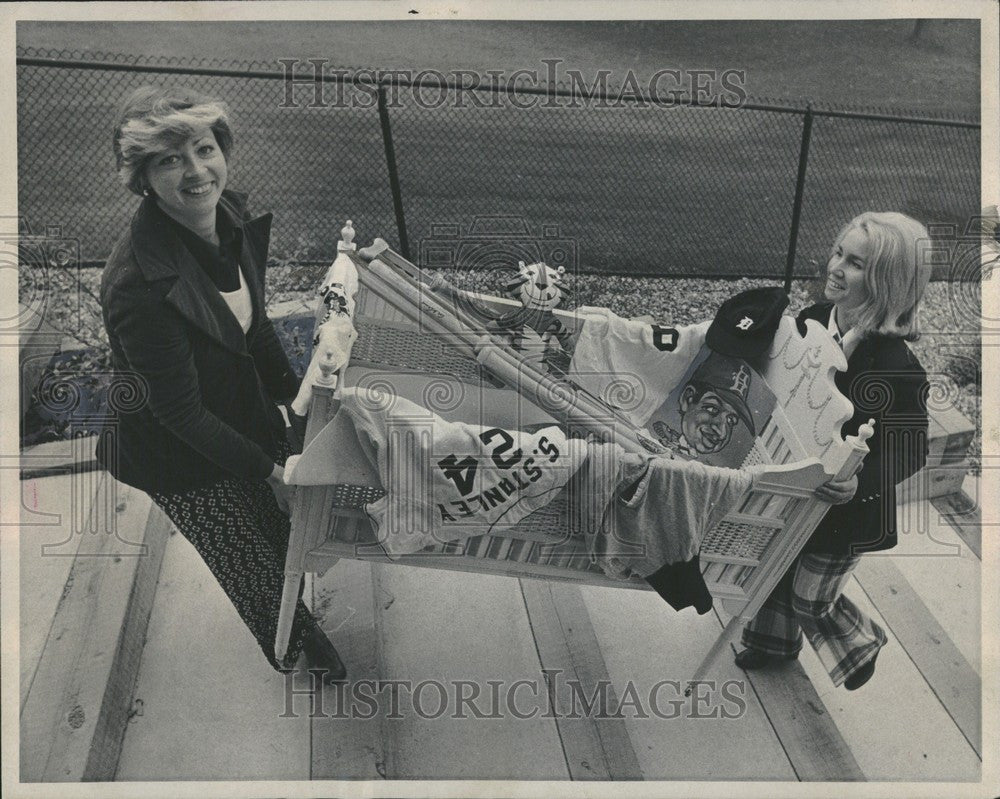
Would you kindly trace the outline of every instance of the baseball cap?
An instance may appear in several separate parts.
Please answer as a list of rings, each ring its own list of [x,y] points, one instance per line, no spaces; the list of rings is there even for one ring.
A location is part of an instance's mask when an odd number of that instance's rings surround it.
[[[789,303],[789,297],[781,287],[762,287],[747,290],[727,299],[720,307],[706,334],[706,343],[713,351],[738,358],[756,358],[769,350],[783,312]]]

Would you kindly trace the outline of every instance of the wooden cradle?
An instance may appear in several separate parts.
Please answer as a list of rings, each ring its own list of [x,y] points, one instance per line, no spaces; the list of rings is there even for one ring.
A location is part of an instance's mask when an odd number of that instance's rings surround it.
[[[479,362],[453,348],[448,337],[417,323],[429,308],[406,302],[385,280],[396,270],[423,278],[421,271],[385,246],[374,256],[364,258],[343,247],[339,258],[350,258],[359,280],[353,319],[358,335],[347,366],[336,372],[335,387],[312,384],[305,440],[306,449],[324,428],[336,438],[338,455],[330,485],[299,485],[293,504],[291,532],[275,649],[279,660],[287,651],[293,612],[304,572],[323,573],[340,558],[652,591],[641,578],[622,580],[606,576],[590,556],[581,536],[568,529],[566,501],[561,495],[502,535],[477,536],[390,559],[377,543],[363,507],[384,494],[378,475],[371,466],[345,413],[337,415],[339,388],[363,380],[390,385],[394,379],[425,397],[448,390],[449,380],[481,389],[484,376]],[[710,593],[732,617],[692,678],[699,681],[746,621],[754,616],[792,562],[830,506],[813,495],[812,489],[834,476],[851,476],[867,452],[868,426],[856,437],[841,438],[840,427],[853,414],[852,404],[834,387],[833,374],[847,364],[825,329],[810,320],[805,338],[799,335],[792,317],[784,317],[761,371],[778,405],[743,465],[766,465],[765,473],[733,511],[704,535],[700,554],[703,576]],[[502,311],[517,305],[510,300],[475,294],[477,300]],[[575,333],[576,316],[556,311],[567,328]]]

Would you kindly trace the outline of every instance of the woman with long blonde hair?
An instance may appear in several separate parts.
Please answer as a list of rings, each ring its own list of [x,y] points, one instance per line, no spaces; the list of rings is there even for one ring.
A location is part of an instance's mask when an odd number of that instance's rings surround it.
[[[855,691],[873,676],[877,655],[887,639],[882,629],[842,593],[862,553],[889,550],[897,544],[895,486],[922,468],[926,458],[928,420],[926,410],[927,379],[924,369],[906,343],[919,337],[919,304],[930,277],[929,236],[923,225],[902,213],[864,213],[851,220],[836,237],[827,263],[824,292],[827,301],[804,309],[797,318],[801,329],[810,318],[827,327],[847,358],[847,370],[836,375],[837,388],[854,403],[855,412],[841,432],[852,436],[868,418],[876,418],[875,435],[868,443],[870,450],[852,486],[826,490],[825,498],[833,504],[799,557],[742,635],[745,649],[736,655],[736,664],[748,671],[798,657],[804,632],[835,684]]]

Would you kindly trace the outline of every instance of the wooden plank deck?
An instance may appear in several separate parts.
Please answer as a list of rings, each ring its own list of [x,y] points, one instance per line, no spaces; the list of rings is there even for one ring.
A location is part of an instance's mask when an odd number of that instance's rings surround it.
[[[785,753],[797,779],[804,782],[821,781],[836,781],[840,782],[863,781],[865,777],[849,746],[824,708],[815,686],[796,659],[775,669],[746,673],[746,678],[753,689]],[[724,626],[729,618],[717,612],[720,624]],[[730,647],[734,656],[739,647],[735,644]]]
[[[932,507],[940,513],[955,530],[964,543],[977,558],[982,559],[982,522],[981,509],[978,503],[964,491],[958,491],[931,500]]]
[[[97,436],[85,436],[64,440],[50,442],[32,447],[22,452],[20,459],[21,464],[20,475],[22,481],[65,474],[81,474],[99,469],[95,454]]]
[[[981,696],[979,671],[969,663],[950,639],[948,633],[933,616],[893,561],[886,557],[870,557],[862,560],[857,569],[856,578],[874,605],[879,609],[896,639],[911,657],[925,680],[978,756],[982,758]]]
[[[554,719],[545,717],[546,689],[518,581],[511,578],[427,570],[389,565],[376,566],[380,588],[376,612],[381,615],[383,656],[381,680],[404,680],[411,688],[401,687],[399,713],[393,714],[386,690],[382,695],[386,718],[386,777],[390,779],[496,779],[565,780],[570,778]],[[435,718],[440,698],[435,684],[445,686],[450,698],[463,691],[470,696],[478,686],[481,692],[473,703],[485,717],[477,719],[475,711],[449,699],[443,716]],[[490,681],[497,685],[499,701],[494,702]],[[415,703],[419,691],[423,712]]]
[[[641,780],[642,773],[623,718],[615,718],[613,714],[623,700],[610,680],[595,632],[578,586],[548,583],[534,580],[521,580],[521,589],[542,669],[551,675],[549,705],[553,711],[570,778],[574,780]],[[574,714],[575,703],[595,702],[597,712]]]
[[[423,779],[478,778],[657,780],[697,779],[802,780],[900,779],[975,780],[980,769],[978,713],[978,558],[940,551],[941,559],[885,556],[864,560],[851,595],[871,608],[891,636],[872,683],[853,695],[832,687],[808,647],[797,665],[778,673],[745,675],[726,657],[709,677],[719,689],[727,684],[737,705],[708,693],[699,713],[686,704],[673,714],[669,684],[682,685],[715,635],[717,620],[671,611],[655,594],[344,561],[307,585],[307,594],[350,669],[352,684],[368,680],[381,712],[369,720],[350,713],[350,696],[323,687],[319,714],[305,674],[288,683],[271,671],[192,547],[177,535],[169,538],[152,612],[116,773],[116,779]],[[389,714],[387,680],[432,681],[443,685],[533,682],[548,708],[543,669],[562,672],[557,706],[565,710],[571,674],[588,699],[604,680],[615,703],[640,696],[646,717],[630,708],[619,719],[545,718],[457,719],[417,714],[406,694],[396,714]],[[26,731],[28,741],[71,755],[75,740],[52,713],[46,723]],[[75,601],[63,613],[64,645],[82,646],[80,631],[64,613],[82,613]],[[938,516],[930,545],[964,544]],[[660,703],[668,718],[649,714],[648,694],[658,684]],[[61,512],[80,518],[79,501],[63,490]],[[24,481],[28,504],[38,487],[70,476]],[[47,757],[40,779],[54,779],[58,755]],[[87,679],[66,680],[60,692],[78,695]],[[422,694],[425,709],[437,707],[436,689]],[[80,563],[76,590],[92,584]],[[36,501],[36,522],[45,522],[46,502]],[[114,580],[97,593],[104,608]],[[55,685],[60,678],[40,672],[35,676]],[[713,711],[739,709],[730,719]],[[142,516],[141,501],[128,514]],[[517,696],[529,707],[527,689]]]
[[[48,549],[51,558],[79,543],[21,711],[21,780],[30,782],[108,780],[114,778],[122,732],[132,707],[133,685],[138,672],[146,626],[152,607],[167,531],[165,519],[147,496],[109,478],[82,480],[78,476],[44,478],[59,481],[72,499],[82,485],[97,487],[87,525],[80,526],[72,513],[61,518],[58,528],[66,540]]]
[[[21,482],[22,501],[27,507],[21,512],[23,525],[19,537],[20,565],[20,705],[22,709],[35,674],[59,603],[67,586],[67,581],[80,540],[67,535],[68,521],[73,515],[73,494],[68,488],[68,477],[52,477]],[[83,513],[89,514],[94,497],[88,495]],[[63,544],[61,555],[52,550]]]
[[[870,682],[856,692],[833,687],[814,653],[809,648],[799,659],[820,696],[827,711],[851,749],[867,780],[873,782],[935,782],[938,786],[926,790],[939,795],[960,795],[959,791],[941,787],[944,782],[975,782],[981,777],[981,760],[922,676],[918,665],[893,634],[891,626],[855,581],[851,581],[844,593],[888,632],[888,644],[881,651],[875,673]]]
[[[692,780],[789,781],[797,778],[758,698],[730,657],[720,658],[706,676],[706,683],[688,698],[684,695],[685,686],[705,653],[719,635],[718,621],[710,615],[699,615],[691,608],[676,613],[655,593],[589,587],[581,590],[611,682],[621,694],[630,685],[643,702],[645,714],[630,712],[624,719],[644,780]]]
[[[371,564],[358,561],[342,560],[321,577],[315,577],[312,584],[313,602],[312,607],[320,619],[322,628],[337,647],[353,683],[377,680],[381,671],[375,607],[380,592]],[[331,686],[322,686],[324,714],[311,721],[311,779],[335,779],[342,778],[377,780],[384,778],[386,770],[386,756],[381,718],[377,716],[371,719],[345,719],[351,708],[350,694]]]
[[[299,675],[289,683],[271,669],[233,607],[195,550],[179,533],[169,538],[134,697],[140,712],[126,726],[115,781],[192,779],[197,780],[305,780],[310,772],[310,704],[308,675]]]

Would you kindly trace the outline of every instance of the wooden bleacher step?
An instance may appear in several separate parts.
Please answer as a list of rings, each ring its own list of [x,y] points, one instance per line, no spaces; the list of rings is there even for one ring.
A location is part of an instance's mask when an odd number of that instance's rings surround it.
[[[66,541],[52,546],[51,556],[71,554],[74,543],[78,546],[21,712],[21,779],[25,781],[80,781],[113,779],[119,760],[122,736],[133,708],[133,691],[169,528],[166,518],[145,494],[121,484],[99,471],[44,479],[65,481],[70,497],[93,496],[89,514],[66,518],[57,526]]]

